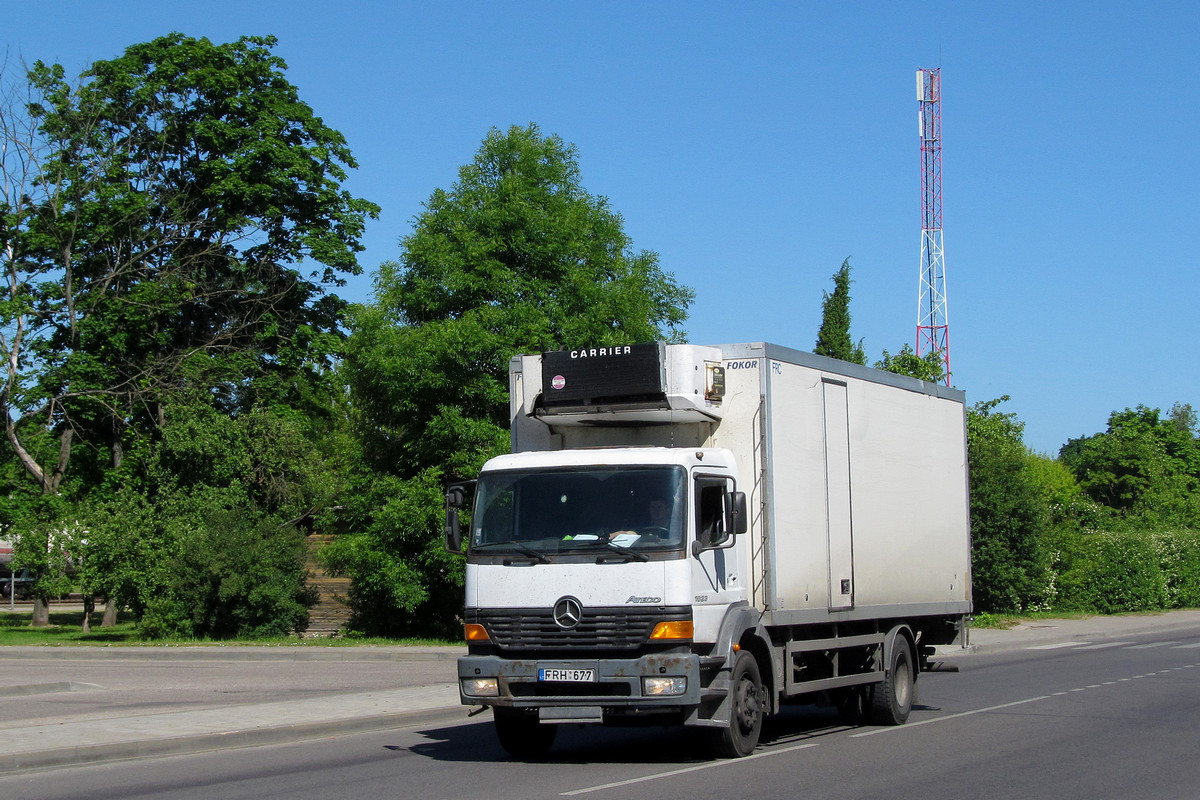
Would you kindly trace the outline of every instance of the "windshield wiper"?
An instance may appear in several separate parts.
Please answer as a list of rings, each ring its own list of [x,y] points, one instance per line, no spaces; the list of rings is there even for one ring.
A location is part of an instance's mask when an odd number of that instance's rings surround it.
[[[610,549],[615,551],[623,556],[645,562],[649,560],[649,557],[643,553],[631,549],[614,543],[610,541],[604,541],[603,544]]]
[[[478,552],[478,550],[502,547],[510,547],[531,558],[540,563],[550,563],[550,559],[546,555],[523,543],[515,540],[500,542],[491,542],[477,545],[472,549]]]

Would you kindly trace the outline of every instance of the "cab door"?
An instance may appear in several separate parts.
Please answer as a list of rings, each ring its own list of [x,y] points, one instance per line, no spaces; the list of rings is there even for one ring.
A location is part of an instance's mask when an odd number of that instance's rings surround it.
[[[734,532],[728,529],[730,524],[730,496],[736,487],[732,477],[695,472],[692,477],[692,519],[689,525],[693,532],[691,539],[694,543],[687,554],[692,564],[693,606],[696,612],[697,636],[704,623],[701,618],[706,617],[706,607],[711,607],[717,625],[729,603],[747,599],[747,591],[740,578],[739,547],[734,546]],[[705,549],[709,543],[723,541],[722,545]]]

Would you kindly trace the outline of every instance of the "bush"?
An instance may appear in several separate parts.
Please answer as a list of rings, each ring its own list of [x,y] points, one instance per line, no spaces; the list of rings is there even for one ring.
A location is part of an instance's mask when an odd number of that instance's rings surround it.
[[[1006,398],[976,404],[968,413],[968,433],[972,545],[972,566],[975,609],[981,612],[1019,612],[1045,608],[1052,598],[1054,589],[1046,540],[1048,534],[1046,494],[1038,482],[1022,440],[1023,425],[1011,414],[995,412],[995,407]]]
[[[308,610],[316,601],[315,592],[306,586],[304,534],[267,516],[256,517],[246,508],[212,510],[204,515],[199,524],[189,520],[177,520],[170,535],[175,553],[166,566],[166,585],[147,601],[138,626],[143,635],[152,638],[259,638],[284,636],[303,631],[308,624]]]
[[[1200,608],[1200,531],[1192,530],[1162,531],[1151,534],[1151,542],[1158,556],[1165,587],[1165,604],[1167,608]]]
[[[1058,568],[1060,572],[1056,610],[1088,612],[1106,614],[1163,609],[1167,602],[1167,584],[1158,550],[1150,533],[1139,532],[1085,531],[1066,534],[1062,537]]]

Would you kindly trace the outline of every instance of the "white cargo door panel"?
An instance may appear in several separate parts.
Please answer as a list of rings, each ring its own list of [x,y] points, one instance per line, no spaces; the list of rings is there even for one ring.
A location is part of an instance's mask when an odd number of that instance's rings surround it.
[[[803,610],[826,610],[830,596],[829,526],[826,517],[824,406],[822,374],[818,370],[770,359],[767,381],[767,472],[771,534],[768,554],[771,559],[769,608],[774,611]]]

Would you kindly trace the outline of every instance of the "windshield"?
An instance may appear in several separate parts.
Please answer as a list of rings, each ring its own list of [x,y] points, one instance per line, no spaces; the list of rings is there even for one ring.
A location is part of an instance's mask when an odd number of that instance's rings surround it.
[[[678,466],[620,467],[515,471],[482,475],[478,481],[470,551],[481,554],[550,554],[581,552],[606,552],[643,554],[647,552],[677,550],[683,546],[684,470]]]

